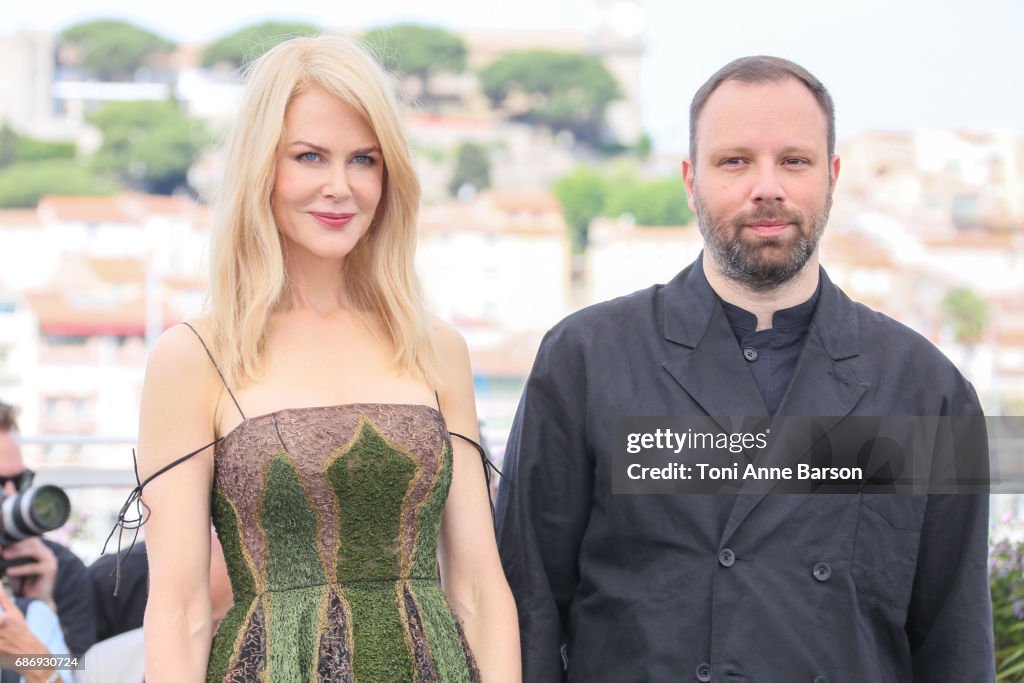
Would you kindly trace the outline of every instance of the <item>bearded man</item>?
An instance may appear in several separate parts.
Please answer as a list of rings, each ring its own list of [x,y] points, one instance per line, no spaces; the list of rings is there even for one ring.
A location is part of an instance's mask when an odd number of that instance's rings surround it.
[[[982,494],[794,494],[616,494],[617,417],[636,416],[744,417],[829,416],[843,422],[857,416],[981,416],[980,404],[971,385],[936,348],[905,326],[850,300],[818,266],[818,249],[839,174],[832,98],[819,80],[797,64],[774,57],[744,57],[724,66],[698,90],[690,108],[690,157],[683,162],[683,179],[705,243],[703,254],[670,282],[582,310],[556,325],[543,340],[512,427],[497,508],[500,554],[519,609],[524,681],[637,682],[661,681],[942,683],[993,681],[993,638],[987,574],[988,497]]]

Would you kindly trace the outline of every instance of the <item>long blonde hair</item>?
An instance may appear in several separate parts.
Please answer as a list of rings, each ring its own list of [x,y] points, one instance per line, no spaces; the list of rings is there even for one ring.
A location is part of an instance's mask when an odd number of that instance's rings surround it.
[[[272,313],[285,307],[286,276],[282,248],[270,201],[275,175],[277,149],[282,137],[286,110],[293,97],[315,87],[335,96],[359,113],[378,137],[384,163],[384,186],[372,226],[345,259],[344,284],[349,301],[387,336],[396,350],[396,363],[408,371],[421,374],[432,387],[440,385],[439,361],[414,262],[420,188],[399,118],[399,108],[390,77],[357,42],[339,35],[288,39],[270,50],[248,68],[248,83],[235,126],[225,145],[226,172],[215,204],[209,306],[213,352],[231,386],[241,386],[260,377],[264,368],[267,326]]]

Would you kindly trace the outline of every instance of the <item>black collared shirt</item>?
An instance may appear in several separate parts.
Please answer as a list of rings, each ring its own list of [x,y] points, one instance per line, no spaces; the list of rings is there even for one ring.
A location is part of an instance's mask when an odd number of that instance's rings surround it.
[[[777,311],[772,315],[772,328],[756,331],[757,319],[755,315],[741,308],[721,300],[722,305],[737,340],[743,357],[751,371],[770,415],[776,414],[792,378],[817,303],[819,287],[808,300],[793,307]]]

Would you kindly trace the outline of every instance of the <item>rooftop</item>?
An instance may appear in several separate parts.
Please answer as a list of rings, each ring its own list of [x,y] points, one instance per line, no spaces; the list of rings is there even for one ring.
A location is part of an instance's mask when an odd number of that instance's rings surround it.
[[[139,298],[108,304],[97,302],[73,302],[61,293],[53,291],[40,291],[25,295],[28,303],[39,320],[43,334],[69,336],[110,335],[141,336],[145,334],[147,313],[145,299]],[[162,318],[166,321],[176,320],[175,314],[165,307]]]

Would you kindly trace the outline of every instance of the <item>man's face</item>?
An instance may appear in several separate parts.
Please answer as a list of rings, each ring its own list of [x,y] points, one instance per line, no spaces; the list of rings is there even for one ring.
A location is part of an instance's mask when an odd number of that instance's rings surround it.
[[[11,477],[22,473],[25,469],[24,463],[20,447],[13,434],[9,432],[0,431],[0,476]],[[3,486],[4,493],[12,494],[17,492],[17,487],[13,481],[7,481]]]
[[[727,80],[711,94],[699,119],[696,133],[697,159],[683,161],[683,171],[691,208],[695,211],[708,253],[723,274],[751,289],[762,291],[775,288],[798,274],[815,251],[828,218],[832,193],[839,170],[839,157],[829,158],[827,147],[827,119],[811,92],[797,79],[753,84]]]

